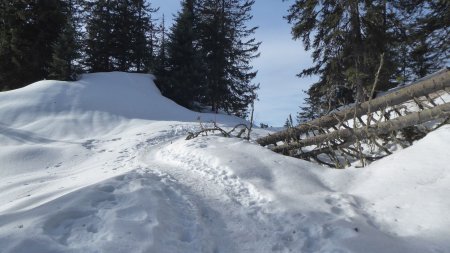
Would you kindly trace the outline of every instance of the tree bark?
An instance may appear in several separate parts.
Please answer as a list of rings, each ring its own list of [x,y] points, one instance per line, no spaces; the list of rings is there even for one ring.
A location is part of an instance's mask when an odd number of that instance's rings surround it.
[[[318,145],[324,142],[330,141],[338,139],[342,139],[347,142],[357,139],[362,139],[389,133],[396,130],[415,125],[427,122],[432,120],[449,117],[450,115],[450,103],[444,103],[446,104],[439,105],[431,109],[424,110],[419,112],[416,112],[387,121],[372,125],[355,129],[341,129],[328,134],[324,134],[308,138],[291,144],[277,146],[271,149],[276,152],[286,152],[286,151],[300,148],[311,145]]]

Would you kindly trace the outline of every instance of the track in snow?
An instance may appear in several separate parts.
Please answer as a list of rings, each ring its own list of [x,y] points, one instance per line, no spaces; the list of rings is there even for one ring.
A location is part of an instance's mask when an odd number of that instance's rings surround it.
[[[318,200],[320,209],[309,211],[298,209],[279,209],[277,200],[270,193],[264,192],[247,179],[241,178],[228,168],[207,155],[205,151],[220,143],[222,139],[215,137],[202,137],[186,142],[182,139],[195,124],[174,124],[161,126],[160,131],[146,132],[143,126],[116,136],[84,140],[78,144],[87,154],[79,154],[87,160],[82,164],[91,164],[89,170],[78,168],[72,174],[73,180],[102,172],[107,179],[100,182],[94,180],[92,185],[84,186],[47,202],[44,198],[36,198],[35,206],[21,211],[0,215],[0,245],[4,246],[4,253],[26,253],[31,248],[47,252],[185,252],[312,252],[352,252],[340,242],[351,240],[355,245],[376,245],[377,241],[392,240],[391,235],[379,233],[380,227],[372,222],[373,217],[363,211],[364,202],[351,195],[325,189],[312,196],[308,203],[294,203],[301,206]],[[56,169],[66,166],[70,161],[62,161],[55,165]],[[55,174],[56,180],[65,180],[65,173]],[[190,150],[180,148],[181,143]],[[263,168],[256,173],[263,173]]]

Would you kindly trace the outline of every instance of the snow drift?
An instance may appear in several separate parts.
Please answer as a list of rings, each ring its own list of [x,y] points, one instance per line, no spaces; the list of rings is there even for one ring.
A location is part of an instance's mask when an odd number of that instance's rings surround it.
[[[3,128],[12,127],[39,133],[44,136],[51,136],[60,139],[70,139],[102,134],[112,131],[120,132],[127,123],[132,120],[173,121],[183,121],[196,122],[199,114],[179,106],[172,101],[162,96],[153,81],[153,76],[144,74],[135,74],[116,72],[109,73],[84,74],[80,81],[73,82],[51,81],[43,81],[37,82],[18,90],[0,93],[0,121]],[[201,120],[206,121],[213,120],[222,121],[223,116],[203,115]],[[229,121],[232,117],[226,117]]]
[[[161,96],[149,75],[113,72],[86,75],[78,82],[41,81],[18,90],[0,93],[0,247],[2,252],[272,252],[450,252],[450,219],[448,215],[450,208],[450,126],[444,126],[413,145],[362,169],[333,170],[304,161],[278,155],[251,142],[216,136],[201,137],[185,142],[186,132],[198,128],[198,117],[203,121],[216,120],[225,126],[234,126],[240,119],[225,115],[203,114],[190,111]],[[257,128],[254,135],[267,134]]]

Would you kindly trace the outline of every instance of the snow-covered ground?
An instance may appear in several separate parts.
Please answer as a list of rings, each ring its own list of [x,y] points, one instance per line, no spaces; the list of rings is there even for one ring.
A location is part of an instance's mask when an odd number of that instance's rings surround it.
[[[450,251],[450,126],[444,126],[410,147],[363,168],[335,170],[297,159],[281,156],[251,142],[212,135],[185,141],[186,134],[199,126],[198,121],[214,120],[225,126],[234,126],[240,119],[225,115],[201,114],[190,111],[161,96],[149,75],[118,73],[87,74],[78,82],[41,81],[18,90],[0,93],[0,253],[106,252],[314,252],[333,253],[356,252],[425,252],[442,253]],[[266,134],[262,129],[255,129],[254,136]]]

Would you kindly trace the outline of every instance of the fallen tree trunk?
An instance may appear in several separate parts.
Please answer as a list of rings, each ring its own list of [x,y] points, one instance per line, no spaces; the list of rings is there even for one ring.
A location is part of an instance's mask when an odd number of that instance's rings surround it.
[[[444,103],[446,104],[439,105],[433,108],[418,112],[416,112],[387,121],[376,124],[355,129],[342,129],[334,131],[328,134],[319,135],[295,142],[290,144],[277,146],[271,149],[274,151],[281,153],[307,146],[314,145],[318,145],[324,142],[331,141],[338,139],[341,139],[347,142],[350,140],[369,138],[372,136],[377,136],[401,129],[407,127],[427,122],[433,120],[442,118],[443,119],[450,116],[450,103]]]
[[[256,141],[263,146],[277,143],[275,142],[286,140],[293,138],[299,138],[300,135],[309,131],[321,128],[329,128],[343,122],[353,118],[362,116],[367,114],[369,110],[373,112],[380,110],[384,108],[397,105],[405,102],[415,97],[421,97],[440,90],[450,89],[450,70],[447,68],[436,73],[419,80],[407,87],[392,91],[392,92],[383,96],[361,104],[355,107],[329,114],[296,127],[261,138]]]
[[[336,144],[335,144],[317,149],[315,149],[307,151],[302,152],[298,154],[292,155],[292,156],[297,158],[304,159],[310,157],[314,157],[319,155],[322,154],[330,153],[332,151],[330,150],[335,150],[341,148],[347,148],[354,144],[354,142],[357,140],[353,139],[349,139],[342,143]]]

